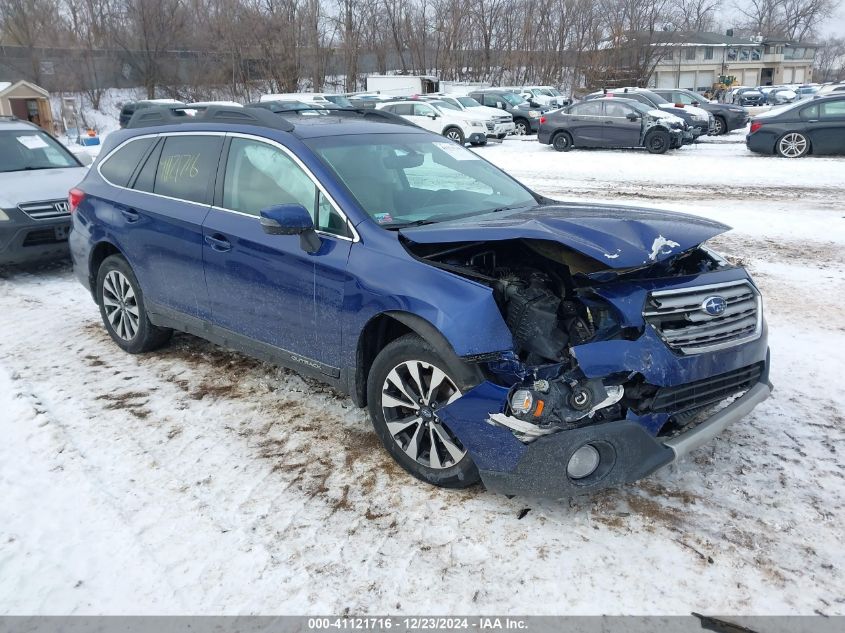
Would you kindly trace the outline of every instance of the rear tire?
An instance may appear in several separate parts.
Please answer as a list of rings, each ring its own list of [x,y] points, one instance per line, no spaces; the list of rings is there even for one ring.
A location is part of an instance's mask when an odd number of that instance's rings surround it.
[[[644,142],[644,144],[649,153],[656,154],[663,154],[670,148],[671,142],[671,138],[669,133],[663,130],[653,130],[646,135]]]
[[[808,154],[810,150],[810,142],[803,134],[795,132],[789,132],[777,140],[775,150],[779,156],[787,158],[799,158]]]
[[[374,361],[368,376],[368,408],[374,428],[383,445],[398,464],[410,474],[427,483],[446,488],[464,488],[479,482],[478,470],[469,454],[451,430],[437,418],[436,411],[476,385],[460,383],[461,372],[451,365],[458,360],[444,360],[431,345],[415,334],[408,334],[393,341],[380,352]]]
[[[527,120],[521,119],[514,120],[515,129],[514,134],[518,136],[524,136],[530,134],[530,125]]]
[[[128,262],[120,255],[111,255],[103,261],[97,273],[96,296],[102,319],[107,331],[116,344],[128,353],[136,354],[154,350],[166,344],[172,335],[172,330],[155,326],[150,322],[146,311],[141,287]]]
[[[555,150],[561,152],[569,152],[572,148],[572,139],[568,132],[557,132],[552,139],[552,145]]]
[[[465,139],[463,132],[459,128],[455,127],[451,127],[444,130],[443,135],[444,137],[457,143],[463,146]]]

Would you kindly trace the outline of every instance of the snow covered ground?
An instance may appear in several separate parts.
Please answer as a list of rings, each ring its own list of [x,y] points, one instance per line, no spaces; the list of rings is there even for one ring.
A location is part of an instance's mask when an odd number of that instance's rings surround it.
[[[845,158],[812,158],[790,161],[746,153],[741,131],[662,156],[620,151],[556,152],[531,140],[512,139],[477,151],[548,196],[676,209],[715,218],[737,227],[716,242],[721,251],[748,264],[763,288],[771,338],[775,395],[705,448],[636,485],[566,502],[509,499],[477,489],[458,492],[430,488],[404,474],[378,445],[364,412],[320,384],[181,334],[163,351],[135,357],[121,353],[103,331],[96,307],[64,264],[0,272],[0,613],[452,613],[845,614],[845,424],[841,350],[845,349]]]

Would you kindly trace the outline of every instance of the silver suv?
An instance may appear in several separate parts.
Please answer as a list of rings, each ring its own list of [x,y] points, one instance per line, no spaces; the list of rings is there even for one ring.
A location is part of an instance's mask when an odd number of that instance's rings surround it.
[[[60,143],[34,124],[11,117],[0,117],[0,264],[19,263],[36,260],[68,257],[68,234],[70,227],[70,212],[68,202],[68,191],[85,177],[86,169],[79,160]]]

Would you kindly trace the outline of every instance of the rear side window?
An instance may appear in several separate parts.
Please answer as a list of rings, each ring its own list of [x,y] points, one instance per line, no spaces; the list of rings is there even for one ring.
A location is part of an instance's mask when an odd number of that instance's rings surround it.
[[[803,108],[800,112],[800,118],[804,120],[815,120],[819,118],[819,110],[818,105],[814,105],[806,108]]]
[[[127,143],[111,155],[100,167],[100,172],[105,179],[117,186],[126,187],[138,164],[156,139],[154,138],[141,138]]]
[[[601,103],[598,101],[588,101],[574,106],[569,113],[577,116],[601,116]]]
[[[204,136],[181,135],[166,137],[158,162],[153,193],[203,204],[210,203],[210,191],[217,169],[223,137],[213,136]]]
[[[412,115],[413,111],[413,104],[399,104],[397,105],[393,105],[391,111],[398,115]]]
[[[836,119],[845,118],[845,100],[840,101],[834,101],[823,103],[821,105],[821,117],[824,119]]]

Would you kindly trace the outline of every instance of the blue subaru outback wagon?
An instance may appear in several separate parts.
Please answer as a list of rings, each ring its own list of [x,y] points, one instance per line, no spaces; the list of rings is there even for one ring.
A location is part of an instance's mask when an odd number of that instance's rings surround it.
[[[464,487],[481,480],[489,489],[508,494],[561,497],[637,480],[696,448],[742,417],[770,394],[767,336],[760,292],[745,270],[726,261],[702,244],[729,227],[701,218],[653,210],[555,202],[534,193],[471,151],[381,112],[346,110],[310,118],[249,108],[211,107],[190,117],[172,107],[138,112],[125,130],[112,134],[95,166],[69,196],[74,218],[70,242],[77,277],[89,288],[112,340],[128,353],[147,352],[165,344],[174,329],[319,377],[367,407],[380,442],[399,464],[420,480],[446,487]]]

